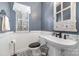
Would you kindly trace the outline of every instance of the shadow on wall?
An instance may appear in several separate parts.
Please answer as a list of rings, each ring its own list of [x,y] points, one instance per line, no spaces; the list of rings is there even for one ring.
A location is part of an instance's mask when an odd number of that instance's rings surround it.
[[[53,24],[54,26],[53,21],[53,2],[45,2],[43,3],[42,4],[42,30],[52,31],[53,29]]]

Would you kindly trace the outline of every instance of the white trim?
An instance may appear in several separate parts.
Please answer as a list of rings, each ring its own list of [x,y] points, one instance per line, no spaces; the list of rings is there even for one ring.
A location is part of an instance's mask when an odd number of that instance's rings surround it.
[[[59,12],[56,12],[56,14],[61,13],[61,11],[57,11]]]

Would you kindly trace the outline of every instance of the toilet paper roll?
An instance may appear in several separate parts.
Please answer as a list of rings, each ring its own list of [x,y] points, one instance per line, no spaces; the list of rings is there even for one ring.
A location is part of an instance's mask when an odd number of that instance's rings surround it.
[[[13,40],[11,42],[10,40],[9,47],[10,55],[13,55],[15,51],[14,52],[15,48],[15,44],[16,42],[17,41]]]
[[[16,42],[16,40],[12,40],[11,43],[11,44],[15,44]]]

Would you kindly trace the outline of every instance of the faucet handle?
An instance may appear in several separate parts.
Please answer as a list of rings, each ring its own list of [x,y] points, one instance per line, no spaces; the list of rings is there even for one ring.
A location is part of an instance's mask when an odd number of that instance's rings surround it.
[[[65,39],[69,38],[69,35],[66,35],[65,33],[64,38]]]

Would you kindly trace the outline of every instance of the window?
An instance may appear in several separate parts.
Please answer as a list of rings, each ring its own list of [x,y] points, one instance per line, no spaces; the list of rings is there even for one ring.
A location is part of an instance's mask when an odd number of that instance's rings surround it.
[[[69,6],[71,6],[70,2],[61,2],[63,3],[58,3],[56,6],[56,22],[67,20],[69,20],[71,17],[71,7]]]
[[[63,2],[63,8],[65,8],[69,6],[70,6],[70,2]]]
[[[15,2],[13,6],[13,9],[16,13],[16,31],[29,31],[29,16],[31,13],[31,7],[29,6],[18,3]]]
[[[65,20],[70,19],[71,15],[70,8],[64,11],[63,12],[63,20]]]
[[[17,25],[16,30],[19,31],[28,31],[28,23],[29,25],[28,20],[29,16],[27,12],[26,14],[19,11],[17,11],[16,14],[17,19],[16,22]]]
[[[57,13],[59,11],[61,11],[61,4],[57,6],[56,9]]]
[[[57,13],[59,14],[56,14],[56,18],[57,16],[56,21],[58,21],[56,22],[61,21],[61,13]]]
[[[54,20],[55,18],[54,23],[54,30],[57,31],[66,31],[75,32],[73,31],[77,32],[76,23],[77,22],[76,19],[76,14],[77,16],[76,11],[76,6],[77,8],[76,3],[77,2],[57,2],[55,3],[54,4]]]

